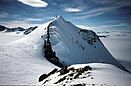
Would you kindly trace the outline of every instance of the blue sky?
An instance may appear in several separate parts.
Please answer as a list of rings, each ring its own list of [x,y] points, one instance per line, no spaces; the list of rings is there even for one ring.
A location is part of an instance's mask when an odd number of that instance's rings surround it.
[[[131,1],[129,0],[0,0],[0,24],[9,27],[16,27],[20,26],[24,27],[28,27],[42,24],[48,21],[53,19],[54,17],[58,15],[62,15],[65,19],[70,21],[76,25],[86,28],[92,28],[99,29],[103,28],[116,30],[117,28],[118,30],[121,29],[130,30],[131,24]]]

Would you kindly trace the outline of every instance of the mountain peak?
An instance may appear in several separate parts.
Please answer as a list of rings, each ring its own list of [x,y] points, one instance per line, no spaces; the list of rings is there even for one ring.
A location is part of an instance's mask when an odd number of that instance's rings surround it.
[[[65,20],[61,15],[57,15],[55,19],[56,20]]]
[[[56,17],[57,19],[62,18],[64,18],[60,15],[57,15]]]
[[[104,45],[102,43],[96,33],[90,30],[84,30],[77,27],[71,23],[65,20],[62,16],[58,15],[54,20],[46,23],[42,25],[35,30],[29,35],[32,36],[33,41],[38,41],[40,36],[41,37],[42,37],[41,41],[43,42],[44,39],[45,46],[50,45],[52,50],[49,50],[52,53],[48,56],[48,53],[45,58],[48,58],[53,57],[50,61],[54,64],[58,66],[56,62],[55,64],[56,59],[53,63],[53,61],[52,59],[56,58],[59,60],[56,60],[62,63],[62,65],[80,64],[89,63],[105,63],[112,64],[122,69],[127,71],[125,67],[120,64],[108,51]],[[48,49],[44,49],[47,50],[48,50]],[[47,41],[48,39],[48,43]],[[47,52],[49,51],[45,51]],[[51,44],[48,44],[49,43]]]

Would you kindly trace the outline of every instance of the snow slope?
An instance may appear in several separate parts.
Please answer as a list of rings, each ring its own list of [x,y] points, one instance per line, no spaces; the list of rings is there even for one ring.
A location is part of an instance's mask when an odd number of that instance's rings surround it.
[[[45,79],[37,84],[37,85],[48,86],[130,86],[131,84],[130,79],[131,81],[131,76],[130,74],[126,72],[121,70],[115,66],[109,64],[95,63],[91,63],[89,64],[81,64],[73,65],[67,68],[69,69],[66,69],[70,71],[66,72],[64,73],[66,74],[61,74],[61,70],[56,71],[56,72]],[[84,69],[81,69],[87,66],[89,66],[93,69],[92,70],[88,70],[82,71]]]
[[[24,35],[18,34],[11,32],[13,33],[6,33],[0,32],[0,45],[6,44],[7,43],[12,42],[21,38],[25,36]]]
[[[67,21],[60,16],[59,15],[56,19],[51,22],[51,26],[49,28],[50,38],[53,49],[56,53],[57,56],[59,57],[60,61],[64,63],[65,64],[69,64],[69,65],[73,64],[88,63],[105,63],[112,64],[120,68],[121,69],[126,70],[124,66],[123,66],[116,60],[114,58],[108,51],[104,46],[97,36],[94,32],[90,30],[86,30],[84,31],[79,28],[75,26],[71,23],[68,21]],[[93,40],[94,38],[95,40],[96,41],[91,44],[92,43],[88,43]],[[44,36],[45,38],[47,37],[45,36]]]
[[[42,73],[47,73],[51,70],[57,67],[48,61],[43,57],[43,51],[42,53],[43,45],[43,39],[41,38],[41,34],[44,34],[43,29],[41,27],[46,27],[46,24],[45,24],[41,26],[40,27],[37,31],[36,29],[37,34],[35,32],[29,35],[22,38],[21,39],[14,42],[9,43],[4,45],[0,45],[0,85],[32,85],[38,82],[38,78]],[[39,31],[39,29],[40,29],[42,30]]]

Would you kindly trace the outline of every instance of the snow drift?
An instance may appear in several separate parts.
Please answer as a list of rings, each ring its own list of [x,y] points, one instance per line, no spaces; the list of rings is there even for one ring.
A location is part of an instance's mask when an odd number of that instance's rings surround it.
[[[89,64],[81,64],[73,65],[67,68],[68,69],[64,69],[56,70],[55,72],[51,72],[53,73],[42,81],[37,84],[37,85],[46,86],[130,86],[131,82],[130,83],[131,77],[129,74],[130,73],[125,72],[121,70],[115,66],[109,64],[95,63],[91,63]]]

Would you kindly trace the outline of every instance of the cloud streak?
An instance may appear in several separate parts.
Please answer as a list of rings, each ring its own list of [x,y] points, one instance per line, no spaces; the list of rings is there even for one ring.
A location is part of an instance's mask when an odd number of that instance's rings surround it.
[[[0,13],[0,18],[5,18],[9,16],[9,14],[7,12],[3,11],[1,12]]]
[[[41,0],[16,0],[24,4],[34,7],[47,7],[48,5],[49,4]]]
[[[99,4],[109,4],[107,5],[111,4],[109,5],[121,6],[121,7],[124,6],[131,6],[131,1],[129,0],[90,0],[93,2]]]
[[[27,18],[24,20],[31,21],[42,21],[42,19],[34,18]]]
[[[83,10],[77,8],[67,7],[69,8],[65,8],[64,11],[69,12],[79,12]]]
[[[86,12],[78,14],[77,13],[78,18],[85,18],[83,19],[93,17],[107,13],[112,11],[118,9],[117,7],[100,7],[92,9],[91,9]]]
[[[117,12],[121,13],[117,10],[119,10],[123,7],[127,6],[131,6],[131,1],[125,0],[126,1],[120,0],[91,0],[90,2],[94,3],[94,7],[90,8],[91,9],[86,9],[83,11],[77,14],[78,20],[79,18],[83,19],[97,16],[106,14],[107,13],[111,13],[112,14]],[[92,7],[90,5],[87,6]],[[123,14],[125,13],[124,11]]]

